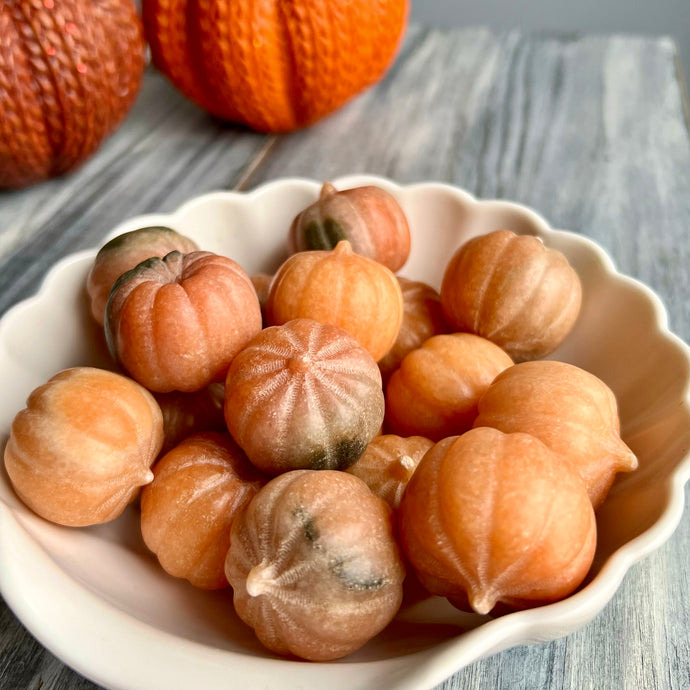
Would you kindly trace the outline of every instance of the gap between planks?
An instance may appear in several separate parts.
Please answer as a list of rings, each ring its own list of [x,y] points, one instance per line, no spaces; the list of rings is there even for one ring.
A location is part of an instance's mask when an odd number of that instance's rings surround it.
[[[239,179],[233,187],[234,191],[244,191],[247,187],[251,178],[254,174],[268,157],[280,137],[274,134],[269,136],[259,150],[248,163],[245,168]]]

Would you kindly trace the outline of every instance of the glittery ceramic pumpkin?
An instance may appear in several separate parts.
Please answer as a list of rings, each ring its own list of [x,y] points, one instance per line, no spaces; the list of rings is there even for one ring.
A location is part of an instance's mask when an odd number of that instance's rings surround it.
[[[135,101],[143,75],[145,47],[141,25],[133,0],[7,0],[0,5],[0,187],[16,188],[66,172],[84,161],[122,121]]]

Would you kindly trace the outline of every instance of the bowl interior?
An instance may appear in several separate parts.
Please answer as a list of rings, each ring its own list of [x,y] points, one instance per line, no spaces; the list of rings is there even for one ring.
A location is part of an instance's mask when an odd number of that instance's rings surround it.
[[[623,438],[638,456],[639,470],[619,478],[599,513],[597,558],[584,588],[577,594],[579,613],[562,605],[559,624],[539,630],[553,606],[491,621],[493,641],[484,641],[466,655],[444,663],[441,674],[507,644],[569,632],[602,609],[628,565],[669,536],[682,511],[682,485],[690,472],[686,455],[690,442],[690,416],[687,393],[690,370],[687,348],[666,331],[664,310],[650,290],[615,272],[606,255],[592,243],[577,235],[550,230],[541,218],[523,207],[501,202],[478,202],[463,192],[438,183],[400,187],[386,180],[373,179],[399,198],[412,228],[412,254],[401,274],[439,287],[448,258],[467,238],[500,228],[537,235],[566,255],[583,282],[583,307],[575,328],[552,358],[571,362],[601,377],[618,397]],[[123,614],[131,626],[146,625],[149,635],[161,634],[189,642],[196,655],[207,649],[240,654],[243,659],[273,660],[233,612],[230,591],[206,593],[164,574],[140,538],[136,503],[111,524],[76,530],[50,524],[28,511],[15,496],[3,468],[0,474],[0,521],[11,521],[13,537],[37,544],[47,583],[64,577],[119,615]],[[6,389],[0,401],[0,440],[4,447],[12,420],[30,391],[59,370],[76,364],[114,368],[100,332],[90,320],[83,286],[96,250],[69,256],[50,273],[38,295],[9,311],[0,324],[0,370]],[[273,273],[287,253],[287,229],[294,215],[318,196],[319,184],[304,180],[288,180],[266,185],[249,194],[217,193],[195,199],[170,216],[152,215],[124,221],[110,236],[148,224],[166,224],[194,238],[202,248],[232,257],[250,273]],[[393,624],[361,650],[334,665],[339,666],[394,659],[425,650],[443,654],[469,631],[490,624],[487,618],[459,612],[443,600],[412,594]],[[55,640],[50,625],[28,615],[27,626],[49,647]],[[13,605],[23,596],[21,581],[8,576],[1,581],[4,596]],[[614,553],[627,550],[626,560],[616,572],[606,574]],[[342,188],[366,182],[368,178],[349,178],[335,183]],[[509,621],[516,615],[530,624],[516,633]],[[4,553],[1,566],[7,573],[13,567]]]

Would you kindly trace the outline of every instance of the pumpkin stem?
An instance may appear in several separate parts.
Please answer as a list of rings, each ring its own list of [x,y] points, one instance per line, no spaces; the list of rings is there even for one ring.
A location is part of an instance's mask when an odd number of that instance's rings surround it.
[[[325,199],[333,195],[338,193],[338,191],[333,184],[329,182],[325,182],[321,189],[320,196],[320,200]]]

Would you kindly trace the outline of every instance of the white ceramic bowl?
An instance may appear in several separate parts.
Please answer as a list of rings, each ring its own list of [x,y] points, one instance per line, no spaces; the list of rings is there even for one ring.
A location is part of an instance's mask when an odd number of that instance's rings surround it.
[[[428,688],[475,660],[514,645],[565,636],[596,616],[611,598],[631,565],[667,540],[680,520],[690,467],[689,349],[667,330],[664,309],[650,289],[618,273],[600,247],[578,235],[554,230],[530,209],[506,202],[477,200],[455,187],[434,183],[400,186],[381,178],[354,176],[334,181],[339,189],[372,182],[396,195],[408,216],[413,234],[412,255],[401,273],[439,287],[445,265],[453,250],[470,237],[502,227],[536,235],[565,254],[583,279],[583,308],[575,329],[553,357],[579,365],[601,377],[618,395],[623,437],[639,458],[639,470],[619,479],[598,515],[599,541],[594,567],[583,588],[562,602],[493,619],[460,613],[441,599],[432,598],[401,611],[389,628],[357,652],[340,661],[324,664],[279,659],[266,652],[233,612],[230,593],[203,593],[163,573],[140,539],[135,506],[109,525],[77,530],[53,525],[30,513],[14,495],[4,471],[0,477],[0,591],[19,618],[42,643],[67,664],[103,687],[133,690],[272,687],[279,678],[281,688]],[[59,370],[74,365],[112,366],[87,312],[84,281],[96,249],[69,256],[51,270],[38,294],[11,309],[0,322],[0,380],[4,383],[0,407],[0,437],[4,446],[14,414],[23,407],[29,392]],[[165,224],[196,239],[201,247],[233,257],[250,273],[273,271],[285,254],[287,229],[294,215],[318,196],[318,182],[287,178],[260,187],[249,193],[212,193],[190,201],[172,215],[148,215],[124,221],[110,236],[145,225]]]

